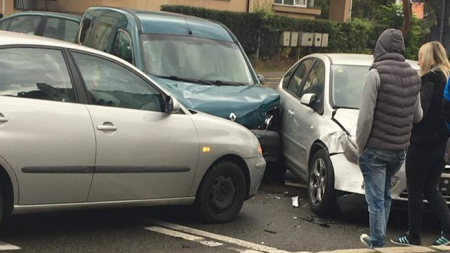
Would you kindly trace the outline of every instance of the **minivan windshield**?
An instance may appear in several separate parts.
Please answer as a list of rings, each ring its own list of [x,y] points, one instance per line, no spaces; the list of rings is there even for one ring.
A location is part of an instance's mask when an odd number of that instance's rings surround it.
[[[204,84],[225,85],[250,85],[254,83],[252,75],[241,51],[235,43],[195,37],[191,36],[187,36],[156,34],[143,34],[141,37],[143,47],[144,63],[144,70],[147,74],[177,80],[195,82],[195,80],[202,80],[198,83]]]
[[[332,105],[335,107],[340,108],[359,109],[361,101],[362,94],[367,77],[369,73],[369,66],[361,66],[339,65],[332,65],[331,95]]]

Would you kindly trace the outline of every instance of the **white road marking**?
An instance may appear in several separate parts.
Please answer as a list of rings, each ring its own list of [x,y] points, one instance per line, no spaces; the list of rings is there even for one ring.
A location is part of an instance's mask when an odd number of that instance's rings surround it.
[[[163,221],[151,219],[149,221],[154,224],[163,227],[187,233],[194,235],[208,238],[240,246],[251,250],[270,253],[289,253],[288,251],[280,250],[275,248],[246,241],[230,237],[220,235],[200,230],[179,225]]]
[[[0,251],[15,250],[20,250],[21,248],[17,246],[9,244],[2,242],[0,242]]]
[[[153,226],[151,227],[147,227],[144,229],[151,231],[166,235],[183,239],[190,241],[196,242],[206,246],[213,247],[221,246],[224,244],[218,242],[210,241],[205,240],[205,238],[192,235],[164,228],[160,227]]]

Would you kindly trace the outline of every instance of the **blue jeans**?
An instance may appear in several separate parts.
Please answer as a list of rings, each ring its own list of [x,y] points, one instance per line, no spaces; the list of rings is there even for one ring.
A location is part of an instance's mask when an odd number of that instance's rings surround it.
[[[370,248],[383,247],[385,243],[386,231],[387,223],[389,216],[391,205],[391,182],[392,178],[400,169],[405,159],[406,153],[405,151],[390,151],[370,148],[366,148],[363,153],[359,158],[359,165],[364,178],[365,190],[365,196],[368,206],[371,243]]]

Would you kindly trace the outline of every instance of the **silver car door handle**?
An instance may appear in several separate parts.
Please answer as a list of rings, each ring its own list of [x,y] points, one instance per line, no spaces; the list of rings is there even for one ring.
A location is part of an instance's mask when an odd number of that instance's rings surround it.
[[[8,118],[0,116],[0,123],[4,123],[8,122]]]
[[[101,131],[116,131],[118,128],[110,123],[108,124],[105,123],[102,125],[97,126],[97,129]]]
[[[288,110],[288,114],[291,119],[295,114],[293,110]]]

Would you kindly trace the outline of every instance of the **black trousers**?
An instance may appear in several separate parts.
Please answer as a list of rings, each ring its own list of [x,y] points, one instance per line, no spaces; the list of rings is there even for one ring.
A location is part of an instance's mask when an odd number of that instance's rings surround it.
[[[413,144],[409,147],[406,158],[406,175],[407,181],[409,218],[409,229],[410,235],[416,238],[420,238],[420,234],[422,225],[423,208],[424,208],[423,200],[424,196],[440,222],[441,228],[444,233],[450,235],[450,212],[442,195],[438,188],[438,184],[445,165],[443,158],[445,150],[446,142],[442,142],[444,143],[429,145]]]

